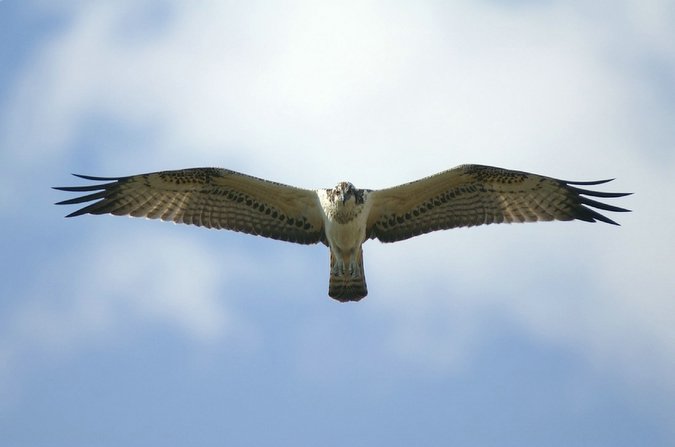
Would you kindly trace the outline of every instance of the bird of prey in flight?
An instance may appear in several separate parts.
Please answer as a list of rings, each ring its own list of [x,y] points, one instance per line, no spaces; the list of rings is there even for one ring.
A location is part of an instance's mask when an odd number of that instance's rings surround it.
[[[588,198],[615,198],[625,196],[630,193],[599,192],[579,187],[602,184],[609,181],[572,182],[530,173],[480,165],[463,165],[413,182],[381,190],[358,189],[349,182],[340,182],[334,188],[313,190],[294,187],[219,168],[198,168],[142,174],[124,177],[98,177],[75,175],[81,178],[102,183],[54,189],[89,194],[56,203],[62,205],[94,202],[68,215],[100,214],[127,215],[241,232],[301,244],[323,243],[330,248],[329,296],[342,302],[359,300],[367,295],[364,271],[362,245],[367,239],[377,239],[383,242],[395,242],[433,231],[495,223],[579,220],[619,225],[594,209],[616,212],[630,211]]]

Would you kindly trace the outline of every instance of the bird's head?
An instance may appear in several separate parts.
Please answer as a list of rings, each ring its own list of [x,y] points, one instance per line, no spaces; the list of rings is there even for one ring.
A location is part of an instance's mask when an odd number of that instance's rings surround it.
[[[344,206],[352,198],[356,201],[356,189],[352,183],[343,181],[339,183],[332,191],[335,202],[340,202]]]

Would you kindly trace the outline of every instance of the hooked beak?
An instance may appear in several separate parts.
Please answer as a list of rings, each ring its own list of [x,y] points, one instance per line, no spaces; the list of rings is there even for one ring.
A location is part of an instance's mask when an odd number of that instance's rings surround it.
[[[353,194],[351,190],[346,190],[348,191],[343,191],[341,195],[342,200],[342,204],[345,205],[346,202]]]

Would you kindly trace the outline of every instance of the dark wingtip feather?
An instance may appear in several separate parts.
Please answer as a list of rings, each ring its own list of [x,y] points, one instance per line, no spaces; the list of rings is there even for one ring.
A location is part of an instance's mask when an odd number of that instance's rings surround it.
[[[581,197],[581,204],[592,206],[592,207],[608,211],[617,212],[630,212],[630,210],[623,208],[607,204],[590,199],[586,197]]]
[[[590,207],[613,212],[631,212],[631,210],[611,205],[591,199],[586,196],[605,198],[614,198],[625,197],[634,193],[619,193],[596,191],[576,187],[570,185],[597,185],[607,183],[615,179],[607,179],[604,180],[580,182],[576,181],[563,181],[565,187],[577,195],[579,202],[579,214],[574,218],[590,222],[594,222],[599,221],[618,226],[620,226],[620,224],[598,212]]]
[[[83,209],[78,210],[69,214],[65,216],[65,218],[69,218],[76,217],[81,215],[86,214],[83,207]]]
[[[52,187],[52,189],[69,192],[82,192],[102,190],[106,189],[109,186],[111,186],[123,178],[121,177],[102,177],[90,176],[78,174],[72,174],[73,176],[84,179],[88,180],[97,181],[106,181],[110,183],[102,184],[97,184],[82,186],[69,186],[65,187],[61,186]]]
[[[634,193],[620,193],[606,192],[596,191],[585,189],[573,187],[568,184],[568,188],[578,194],[606,198],[615,198],[627,196]]]
[[[597,185],[607,183],[612,181],[616,179],[615,178],[611,178],[611,179],[598,180],[594,181],[569,181],[563,180],[563,182],[569,185]]]
[[[103,190],[107,187],[115,183],[109,183],[107,184],[102,184],[85,186],[67,187],[51,187],[54,189],[62,191],[71,192],[83,192]]]
[[[599,213],[592,210],[590,210],[592,213],[593,218],[596,219],[593,221],[601,221],[610,224],[618,226],[620,226],[621,225],[617,222]]]
[[[69,205],[82,203],[104,198],[107,194],[107,190],[103,190],[92,194],[81,196],[66,200],[56,203],[58,205]]]
[[[124,179],[124,177],[101,177],[76,174],[71,175],[87,180],[108,182],[90,185],[80,186],[65,186],[51,187],[56,190],[70,192],[91,192],[91,194],[87,194],[55,203],[55,205],[70,205],[93,201],[106,198],[110,191],[111,187],[114,187],[119,181]],[[90,213],[93,214],[100,213],[101,203],[95,202],[71,213],[66,216],[68,218]]]
[[[93,176],[78,174],[73,173],[72,175],[83,179],[95,181],[117,181],[122,179],[125,177],[103,177]]]

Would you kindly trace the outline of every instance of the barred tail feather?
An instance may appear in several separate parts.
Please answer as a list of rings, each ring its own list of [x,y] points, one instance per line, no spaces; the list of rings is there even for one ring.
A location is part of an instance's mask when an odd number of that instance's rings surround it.
[[[355,301],[359,301],[367,295],[367,289],[363,266],[363,252],[359,246],[359,253],[357,259],[357,264],[358,272],[354,275],[348,272],[344,272],[341,276],[335,272],[334,268],[336,261],[335,255],[331,251],[330,258],[330,263],[329,296],[341,302]]]

